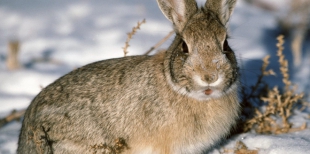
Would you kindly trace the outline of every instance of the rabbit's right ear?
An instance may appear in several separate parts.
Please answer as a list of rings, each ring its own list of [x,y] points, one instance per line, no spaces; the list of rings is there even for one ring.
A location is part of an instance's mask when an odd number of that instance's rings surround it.
[[[166,17],[168,19],[174,24],[179,32],[182,31],[185,25],[190,17],[197,12],[198,9],[197,4],[195,0],[157,0],[158,5],[162,12]]]

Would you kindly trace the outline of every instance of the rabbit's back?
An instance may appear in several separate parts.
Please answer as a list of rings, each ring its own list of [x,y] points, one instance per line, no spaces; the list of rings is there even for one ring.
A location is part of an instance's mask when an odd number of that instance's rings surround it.
[[[157,74],[154,72],[164,72],[155,69],[163,69],[162,64],[155,62],[154,59],[147,56],[137,56],[98,62],[79,68],[55,81],[55,82],[43,89],[38,96],[36,96],[26,112],[23,126],[21,132],[19,144],[19,153],[26,150],[29,142],[37,147],[39,142],[41,147],[42,146],[58,149],[62,147],[74,146],[75,142],[83,145],[81,150],[86,150],[89,146],[104,143],[109,145],[113,145],[115,139],[120,138],[127,139],[130,134],[137,134],[137,130],[142,135],[144,130],[156,129],[165,124],[165,118],[170,117],[170,114],[164,113],[161,109],[163,104],[150,103],[163,98],[158,97],[158,86],[164,87],[159,85],[163,80],[163,74]],[[155,81],[160,79],[161,82]],[[66,140],[70,142],[62,142]]]

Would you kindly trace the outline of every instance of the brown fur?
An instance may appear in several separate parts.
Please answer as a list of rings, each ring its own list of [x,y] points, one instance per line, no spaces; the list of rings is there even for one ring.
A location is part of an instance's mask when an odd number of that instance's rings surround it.
[[[238,116],[239,108],[237,93],[238,82],[237,65],[233,51],[228,48],[223,47],[226,37],[226,25],[217,13],[209,9],[198,9],[194,0],[175,1],[170,7],[164,0],[157,0],[164,14],[175,24],[176,35],[175,39],[167,51],[161,52],[153,56],[136,56],[107,60],[93,63],[77,69],[62,77],[41,91],[32,102],[26,112],[19,140],[18,153],[94,153],[91,149],[95,145],[114,145],[115,139],[122,138],[128,147],[123,153],[132,154],[140,153],[147,154],[195,154],[204,152],[227,134]],[[183,19],[175,22],[174,16],[170,14],[173,7],[177,7],[181,3],[194,8],[186,8],[192,12],[182,12],[182,8],[178,9],[178,17]],[[211,88],[214,95],[206,96],[204,90]],[[96,152],[103,153],[104,149],[97,148]],[[187,50],[185,43],[190,53],[182,52]]]

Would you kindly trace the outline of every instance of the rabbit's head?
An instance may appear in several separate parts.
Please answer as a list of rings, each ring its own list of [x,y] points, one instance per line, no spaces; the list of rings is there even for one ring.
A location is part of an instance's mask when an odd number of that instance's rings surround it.
[[[227,30],[226,26],[237,0],[208,0],[203,7],[199,9],[195,0],[157,0],[160,8],[165,16],[173,23],[176,34],[177,46],[173,49],[168,49],[172,51],[169,64],[170,77],[169,82],[173,89],[184,95],[187,95],[198,100],[206,100],[219,97],[226,94],[232,90],[237,90],[237,85],[238,71],[237,62],[234,53],[229,46],[227,40]]]

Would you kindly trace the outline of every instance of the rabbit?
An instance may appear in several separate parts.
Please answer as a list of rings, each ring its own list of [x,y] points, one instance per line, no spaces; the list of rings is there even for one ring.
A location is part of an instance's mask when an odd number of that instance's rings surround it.
[[[99,153],[152,154],[198,154],[206,152],[227,135],[238,119],[240,107],[238,96],[239,81],[238,66],[235,55],[227,41],[227,23],[235,6],[236,0],[209,0],[199,9],[195,0],[157,0],[159,7],[164,15],[172,22],[176,35],[170,47],[166,50],[150,56],[131,56],[95,62],[76,69],[57,80],[42,90],[32,101],[25,114],[18,143],[17,153],[34,154],[62,154],[73,153],[82,154]]]

